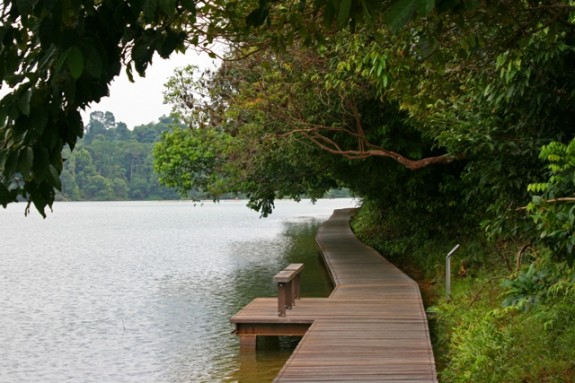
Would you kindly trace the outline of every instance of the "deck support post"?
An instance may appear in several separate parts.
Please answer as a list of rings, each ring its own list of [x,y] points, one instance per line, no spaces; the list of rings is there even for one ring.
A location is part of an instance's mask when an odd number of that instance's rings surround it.
[[[292,281],[292,305],[296,306],[295,305],[295,301],[300,299],[301,298],[300,291],[300,285],[301,287],[300,280],[300,273],[303,268],[303,264],[289,264],[284,270],[295,271],[297,272],[295,276]]]
[[[282,282],[281,282],[277,284],[278,288],[278,316],[282,317],[286,315],[285,297],[286,283]]]
[[[257,335],[253,334],[241,334],[239,335],[240,341],[240,350],[254,350],[256,349],[257,339]]]

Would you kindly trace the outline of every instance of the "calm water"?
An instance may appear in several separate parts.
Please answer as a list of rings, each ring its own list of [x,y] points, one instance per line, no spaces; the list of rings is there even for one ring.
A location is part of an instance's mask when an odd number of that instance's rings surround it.
[[[0,210],[0,382],[96,382],[100,383],[151,382],[187,383],[192,382],[270,382],[291,353],[295,340],[266,338],[258,344],[258,352],[240,355],[238,340],[228,319],[255,297],[276,295],[271,277],[289,262],[305,262],[302,291],[304,295],[327,295],[330,289],[329,281],[322,270],[313,238],[318,225],[337,208],[355,206],[355,200],[320,200],[317,204],[278,201],[276,212],[264,220],[246,207],[244,201],[227,201],[200,205],[187,202],[140,202],[58,203],[45,221],[35,212],[25,219],[22,204]]]

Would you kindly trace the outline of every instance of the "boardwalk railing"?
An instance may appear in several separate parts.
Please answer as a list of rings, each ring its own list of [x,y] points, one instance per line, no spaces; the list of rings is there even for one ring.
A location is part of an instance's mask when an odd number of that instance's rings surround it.
[[[278,316],[282,317],[286,316],[286,309],[291,310],[295,304],[295,300],[300,298],[300,274],[304,267],[302,263],[288,265],[285,269],[276,274],[273,278],[274,283],[277,283],[278,289]]]

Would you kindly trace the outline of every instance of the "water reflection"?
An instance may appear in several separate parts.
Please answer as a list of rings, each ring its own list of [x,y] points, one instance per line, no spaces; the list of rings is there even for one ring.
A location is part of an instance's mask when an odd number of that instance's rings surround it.
[[[290,356],[300,339],[299,337],[259,337],[256,351],[242,351],[239,355],[240,368],[237,375],[230,377],[229,382],[253,383],[268,382],[272,381]]]
[[[332,292],[333,288],[329,275],[320,254],[315,240],[315,236],[319,227],[323,220],[317,219],[309,219],[311,220],[291,221],[286,222],[284,226],[285,228],[283,235],[290,239],[284,253],[286,263],[304,263],[305,266],[301,276],[302,280],[301,285],[301,294],[305,297],[326,297]]]
[[[260,250],[270,248],[263,244],[236,243],[233,245],[238,254],[250,254],[246,257],[254,261],[248,267],[236,269],[234,287],[236,291],[233,295],[238,298],[237,305],[232,305],[233,309],[230,313],[230,317],[256,297],[277,296],[277,287],[272,283],[272,278],[277,272],[290,263],[304,263],[305,267],[302,273],[302,284],[301,288],[302,296],[324,297],[329,295],[333,288],[331,282],[318,251],[315,236],[318,228],[323,220],[306,218],[284,221],[280,238],[284,238],[277,253],[280,257],[262,263],[262,259],[269,259],[269,255],[265,258],[256,255]],[[253,383],[268,382],[272,381],[289,357],[299,342],[300,337],[258,337],[257,351],[238,351],[239,369],[225,381],[232,382]],[[246,261],[245,257],[241,256],[242,262]]]

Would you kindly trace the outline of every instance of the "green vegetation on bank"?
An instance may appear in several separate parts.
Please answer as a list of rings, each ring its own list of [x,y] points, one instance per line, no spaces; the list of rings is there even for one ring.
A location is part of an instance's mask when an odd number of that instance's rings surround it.
[[[353,221],[353,229],[362,240],[378,250],[419,282],[428,313],[440,383],[491,382],[512,382],[533,383],[546,382],[563,383],[575,381],[575,304],[575,272],[566,261],[557,261],[549,247],[542,244],[486,241],[481,232],[466,229],[454,231],[446,235],[429,237],[417,229],[417,225],[397,227],[397,215],[384,215],[372,202],[365,202]],[[455,243],[462,245],[452,258],[451,298],[447,299],[445,288],[445,256]]]

